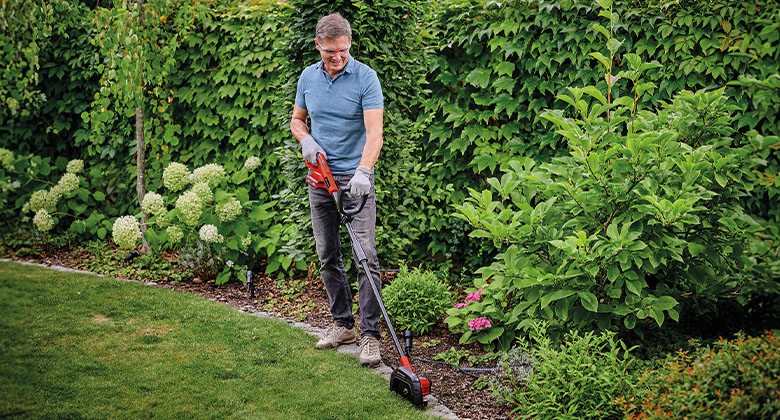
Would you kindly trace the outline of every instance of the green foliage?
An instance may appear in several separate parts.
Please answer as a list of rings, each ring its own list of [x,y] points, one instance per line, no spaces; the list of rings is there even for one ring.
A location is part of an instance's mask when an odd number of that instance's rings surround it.
[[[262,163],[251,182],[246,185],[258,201],[269,201],[282,184],[275,148],[281,144],[281,139],[287,137],[273,117],[274,95],[282,75],[278,71],[280,63],[275,50],[280,39],[267,34],[282,34],[279,9],[283,7],[262,2],[255,5],[222,4],[199,15],[194,24],[195,28],[175,54],[177,69],[171,77],[173,111],[182,134],[164,142],[171,149],[161,150],[162,154],[195,166],[217,161],[228,171],[238,170],[249,156],[257,156]],[[156,157],[166,163],[163,156]]]
[[[486,295],[508,304],[506,311],[491,310],[489,317],[498,318],[512,329],[525,329],[537,318],[546,319],[553,329],[589,328],[633,330],[652,319],[660,327],[668,316],[677,321],[680,312],[702,301],[716,302],[742,292],[737,299],[743,305],[762,288],[777,292],[772,246],[759,238],[764,229],[759,221],[747,215],[741,201],[755,188],[759,152],[775,142],[776,137],[748,136],[748,145],[734,145],[734,112],[738,107],[728,102],[723,89],[693,93],[684,91],[658,112],[646,111],[639,107],[655,84],[644,81],[644,72],[658,67],[658,62],[644,63],[637,54],[625,54],[624,70],[612,75],[616,45],[620,44],[611,31],[600,27],[609,50],[609,57],[593,52],[605,70],[606,92],[595,86],[573,87],[555,97],[574,109],[543,111],[540,117],[551,122],[568,145],[569,157],[557,157],[539,165],[530,158],[509,160],[504,176],[486,180],[493,190],[471,191],[467,202],[457,207],[458,216],[478,228],[471,236],[491,239],[503,251],[492,265],[479,270],[483,278],[474,285],[484,287]],[[632,89],[618,96],[615,82],[629,78]],[[604,12],[613,28],[617,15],[612,10]]]
[[[15,155],[9,152],[9,156],[13,156],[6,166],[0,168],[0,203],[2,207],[0,214],[5,225],[17,227],[21,225],[33,229],[31,222],[40,209],[47,214],[48,223],[36,223],[37,229],[56,234],[68,231],[75,234],[97,236],[101,239],[105,238],[110,226],[102,208],[109,199],[102,189],[103,183],[100,173],[91,168],[83,169],[83,162],[79,161],[81,169],[74,172],[68,171],[69,163],[63,156],[56,159],[29,154],[25,155]]]
[[[616,2],[612,11],[603,11],[593,2],[564,0],[553,2],[460,2],[440,12],[435,38],[441,40],[429,77],[431,97],[424,105],[423,113],[431,118],[422,161],[428,163],[426,196],[432,200],[434,210],[426,211],[428,225],[424,230],[431,250],[456,260],[473,255],[471,240],[452,223],[447,211],[451,205],[463,203],[466,187],[477,188],[512,160],[523,155],[544,162],[568,149],[540,116],[543,109],[562,107],[565,102],[560,97],[568,86],[594,86],[606,96],[607,80],[604,72],[593,66],[601,60],[610,65],[609,74],[619,79],[611,79],[613,97],[627,96],[637,89],[647,92],[637,102],[639,110],[667,101],[682,89],[695,91],[710,86],[721,86],[746,74],[761,79],[777,73],[780,53],[777,25],[778,4],[768,0],[737,5],[724,1],[706,2],[692,1],[679,4],[655,4]],[[725,92],[744,110],[735,120],[737,144],[743,144],[741,134],[753,128],[765,134],[778,132],[777,106],[765,106],[759,93],[748,89],[730,88]],[[627,52],[633,52],[642,64],[658,61],[659,67],[642,73],[645,80],[635,87]],[[764,200],[762,205],[777,209],[777,200]],[[778,151],[772,151],[769,162],[778,162]],[[623,17],[613,26],[613,12]],[[604,35],[612,39],[604,49]]]
[[[622,406],[627,419],[732,419],[736,418],[767,419],[780,417],[780,401],[777,394],[780,371],[780,357],[774,331],[768,331],[760,337],[752,337],[739,334],[732,340],[719,339],[711,348],[700,349],[692,353],[681,351],[668,357],[660,366],[645,370],[641,373],[633,397],[624,397],[617,400]]]
[[[394,325],[401,330],[409,329],[416,335],[421,335],[430,332],[440,320],[442,315],[451,304],[452,298],[447,284],[438,278],[434,272],[417,268],[410,271],[402,264],[397,278],[388,286],[383,288],[382,297]]]
[[[447,310],[447,317],[445,321],[452,333],[461,334],[460,344],[468,344],[478,341],[487,349],[491,350],[497,345],[499,349],[506,351],[510,348],[515,338],[515,326],[517,322],[516,318],[508,306],[509,299],[500,288],[493,286],[497,292],[484,296],[484,287],[467,289],[468,294],[464,301]],[[486,319],[491,324],[483,329],[473,323],[484,324]]]
[[[540,116],[543,109],[563,107],[568,86],[594,86],[609,99],[637,94],[637,110],[669,101],[676,92],[728,85],[725,93],[741,110],[733,125],[736,145],[748,144],[751,130],[764,135],[778,133],[776,78],[780,56],[776,2],[764,1],[735,5],[721,0],[660,5],[616,2],[612,11],[621,16],[619,23],[593,3],[572,0],[510,3],[474,1],[430,2],[411,0],[392,2],[300,0],[296,1],[208,2],[184,0],[146,0],[142,10],[135,1],[98,2],[58,0],[24,2],[4,1],[0,21],[4,63],[0,85],[1,99],[19,101],[18,113],[0,118],[0,145],[18,153],[89,160],[108,199],[99,203],[109,218],[135,209],[133,119],[136,106],[146,112],[147,170],[158,172],[173,160],[195,166],[215,161],[229,170],[237,169],[248,156],[259,156],[265,165],[247,188],[253,199],[279,202],[273,229],[288,268],[280,264],[274,270],[303,269],[314,257],[299,147],[287,130],[294,89],[300,70],[319,59],[312,42],[314,24],[322,15],[339,10],[351,21],[354,29],[353,56],[378,70],[385,94],[385,146],[377,167],[379,214],[377,241],[381,261],[412,260],[457,271],[480,267],[502,250],[488,241],[472,241],[467,223],[451,215],[452,205],[464,203],[468,187],[480,189],[512,160],[527,156],[541,162],[566,152],[561,139]],[[761,182],[744,199],[746,212],[777,221],[778,149],[766,147],[758,153]],[[643,63],[657,61],[661,66],[640,71],[643,81],[632,76],[630,50]],[[604,60],[614,80],[592,66]],[[147,188],[159,191],[159,178],[152,177]]]
[[[272,262],[287,269],[292,261],[275,253],[280,239],[271,227],[274,202],[263,202],[251,199],[247,186],[255,176],[255,170],[244,167],[232,172],[227,172],[219,165],[209,164],[195,169],[192,174],[182,165],[169,165],[161,178],[173,178],[173,172],[167,169],[177,166],[185,172],[175,174],[183,185],[169,181],[165,183],[171,187],[158,193],[148,192],[147,197],[158,194],[159,205],[142,204],[143,211],[150,215],[142,233],[151,246],[160,249],[189,247],[200,241],[208,242],[223,263],[217,278],[217,285],[228,282],[238,269],[245,267],[252,269],[260,257],[265,257],[269,264],[266,269],[273,269]],[[135,216],[140,219],[145,213],[139,213]],[[194,258],[199,261],[210,257]],[[164,183],[158,179],[157,184]]]
[[[519,339],[519,350],[531,364],[530,372],[524,365],[517,366],[504,362],[505,371],[502,375],[501,385],[492,385],[494,393],[501,399],[515,407],[512,411],[523,418],[589,419],[619,419],[622,412],[620,405],[613,400],[618,396],[631,394],[635,378],[632,372],[636,364],[625,345],[610,332],[580,334],[575,331],[567,335],[559,347],[545,332],[548,327],[538,322],[531,330],[530,340]]]
[[[460,365],[461,360],[469,356],[470,352],[466,349],[457,349],[451,346],[448,350],[437,354],[433,356],[433,360],[439,360],[451,364],[456,365]]]
[[[79,151],[62,138],[81,138],[86,135],[80,113],[88,106],[97,87],[95,49],[91,44],[89,9],[79,2],[64,0],[49,0],[44,2],[9,1],[0,6],[0,26],[2,30],[0,42],[5,48],[1,62],[8,63],[0,77],[0,97],[4,103],[0,112],[0,146],[11,148],[19,153],[32,153],[54,156],[79,157]]]
[[[107,240],[95,240],[86,242],[73,249],[77,254],[82,256],[78,263],[78,269],[114,278],[134,279],[144,281],[161,281],[166,282],[171,281],[176,282],[193,279],[193,272],[179,261],[172,261],[163,257],[157,252],[144,253],[128,262],[124,262],[128,252],[113,248]]]
[[[505,250],[491,266],[480,269],[483,280],[494,279],[484,287],[486,295],[511,301],[512,316],[507,323],[522,328],[535,318],[547,319],[554,328],[597,326],[602,329],[619,328],[633,329],[650,319],[661,326],[667,316],[676,319],[689,302],[726,299],[741,290],[738,300],[744,304],[758,288],[777,288],[770,271],[772,260],[764,261],[746,253],[762,228],[753,218],[745,216],[739,199],[749,193],[755,182],[753,157],[766,143],[732,147],[730,107],[720,91],[695,93],[684,92],[657,114],[640,110],[632,120],[631,99],[625,101],[629,106],[610,104],[610,122],[599,116],[607,107],[596,99],[589,108],[582,95],[587,89],[572,89],[571,103],[591,109],[572,118],[564,117],[562,111],[549,111],[543,115],[554,122],[569,144],[570,155],[537,166],[531,159],[512,161],[502,179],[489,179],[492,190],[471,191],[471,197],[459,208],[459,216],[479,228],[472,236],[490,238]]]
[[[0,62],[4,63],[0,73],[0,97],[2,101],[0,108],[0,120],[4,121],[18,117],[28,117],[34,113],[46,99],[42,92],[37,90],[39,77],[40,63],[38,55],[40,50],[40,42],[51,30],[46,19],[47,9],[39,7],[34,3],[21,0],[9,0],[0,4],[0,43],[3,47],[0,53]]]

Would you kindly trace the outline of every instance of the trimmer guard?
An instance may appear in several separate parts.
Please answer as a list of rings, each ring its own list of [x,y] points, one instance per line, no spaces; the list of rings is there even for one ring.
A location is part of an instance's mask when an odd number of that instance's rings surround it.
[[[424,392],[423,385],[424,385],[416,374],[405,366],[400,366],[391,374],[390,383],[390,390],[396,393],[402,397],[408,400],[417,408],[424,408],[428,403],[426,396],[429,392]],[[426,378],[425,381],[429,388],[429,383]]]

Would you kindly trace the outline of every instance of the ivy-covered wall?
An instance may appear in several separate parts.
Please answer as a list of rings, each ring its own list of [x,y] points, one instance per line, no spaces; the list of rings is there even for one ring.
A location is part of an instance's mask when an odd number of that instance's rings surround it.
[[[377,167],[379,208],[378,243],[384,265],[404,259],[441,266],[472,269],[489,261],[495,251],[490,245],[470,239],[468,224],[452,216],[453,206],[464,202],[467,187],[479,187],[512,157],[527,156],[543,161],[563,152],[551,124],[537,117],[543,109],[562,106],[558,98],[567,86],[606,85],[596,53],[606,54],[596,23],[603,22],[594,3],[583,1],[468,1],[434,2],[406,0],[342,1],[307,0],[231,2],[154,0],[146,2],[144,30],[122,24],[122,18],[135,25],[137,13],[60,0],[48,0],[37,9],[26,2],[11,0],[0,5],[3,52],[1,146],[18,153],[82,158],[103,177],[96,188],[107,194],[113,210],[100,203],[109,216],[139,208],[131,188],[135,180],[131,98],[115,85],[123,82],[111,70],[134,71],[128,64],[108,64],[128,46],[127,62],[145,44],[143,87],[145,91],[148,189],[160,187],[162,169],[171,162],[183,162],[192,168],[212,161],[236,169],[251,155],[259,156],[265,165],[252,184],[252,197],[274,203],[281,252],[300,262],[299,269],[314,259],[303,180],[305,172],[297,145],[288,130],[295,84],[303,67],[319,59],[312,42],[314,24],[324,14],[338,10],[351,21],[354,33],[352,55],[379,72],[385,95],[385,146]],[[657,60],[662,66],[645,74],[649,94],[642,106],[655,106],[682,89],[726,87],[731,100],[745,110],[738,119],[739,135],[754,129],[766,135],[778,133],[777,73],[780,60],[780,6],[771,1],[732,2],[695,0],[662,7],[619,1],[614,8],[622,17],[614,31],[624,43],[616,46],[614,76],[626,68],[622,55],[634,51],[645,61]],[[765,188],[746,198],[757,214],[778,221],[778,150],[764,164]],[[613,92],[630,91],[632,82],[626,77],[617,80]],[[110,30],[124,27],[123,38]],[[10,45],[29,45],[19,51]]]

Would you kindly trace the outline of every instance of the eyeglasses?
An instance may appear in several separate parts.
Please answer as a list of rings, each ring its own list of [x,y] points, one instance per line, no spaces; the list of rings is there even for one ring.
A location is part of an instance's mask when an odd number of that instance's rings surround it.
[[[338,54],[342,56],[347,55],[351,47],[351,45],[344,48],[335,50],[323,48],[322,46],[318,45],[317,48],[322,52],[330,56],[334,56],[334,55]]]

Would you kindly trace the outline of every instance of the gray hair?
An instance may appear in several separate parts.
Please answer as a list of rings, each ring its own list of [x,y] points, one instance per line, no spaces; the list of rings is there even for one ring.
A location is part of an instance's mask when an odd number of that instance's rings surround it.
[[[351,42],[352,38],[352,33],[350,23],[339,13],[332,13],[321,18],[316,26],[315,33],[315,37],[317,40],[330,39],[334,39],[344,37],[348,37]]]

